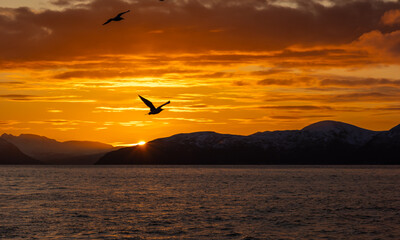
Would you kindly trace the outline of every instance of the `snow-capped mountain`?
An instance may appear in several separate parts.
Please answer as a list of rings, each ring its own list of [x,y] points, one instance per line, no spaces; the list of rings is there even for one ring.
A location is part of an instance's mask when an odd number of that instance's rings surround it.
[[[359,146],[363,145],[372,139],[372,138],[377,132],[369,130],[364,129],[353,125],[341,122],[333,121],[322,121],[310,125],[302,129],[302,131],[309,132],[315,134],[319,134],[319,136],[325,138],[325,140],[329,141],[329,139],[338,138],[350,144],[359,145]]]
[[[361,128],[345,123],[333,121],[322,121],[310,125],[300,130],[258,132],[248,136],[221,134],[213,132],[201,132],[178,134],[170,137],[153,140],[144,146],[140,146],[121,149],[107,154],[96,163],[99,164],[363,164],[365,157],[365,146],[376,139],[380,135],[392,134],[396,139],[400,139],[400,134],[396,135],[398,131],[397,127],[387,132],[377,132]],[[381,159],[377,163],[385,163],[386,159]],[[394,142],[396,146],[400,144],[393,140],[389,140]],[[379,148],[374,151],[380,152]],[[387,139],[381,141],[388,141]]]

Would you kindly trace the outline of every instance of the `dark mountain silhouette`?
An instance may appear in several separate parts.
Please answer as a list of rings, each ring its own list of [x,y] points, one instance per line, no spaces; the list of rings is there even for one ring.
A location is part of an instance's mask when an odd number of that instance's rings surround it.
[[[322,121],[308,126],[300,130],[260,132],[247,136],[220,134],[213,132],[200,132],[184,134],[178,134],[170,137],[153,140],[145,145],[120,149],[104,155],[96,164],[400,164],[400,159],[394,161],[393,154],[399,153],[400,145],[400,126],[386,132],[377,132],[364,129],[345,123],[333,121]],[[369,151],[374,153],[373,157],[366,157]],[[367,152],[367,146],[372,146]]]
[[[3,134],[0,139],[3,139],[13,144],[21,150],[25,154],[41,161],[47,164],[93,164],[103,155],[108,152],[117,149],[110,145],[97,142],[83,141],[73,141],[59,142],[53,139],[50,139],[46,137],[30,134],[22,134],[18,136],[14,136],[10,134]]]
[[[32,158],[26,155],[20,151],[17,147],[3,139],[0,138],[0,164],[4,165],[5,164],[15,165],[20,164],[41,164],[39,161]]]
[[[397,126],[388,131],[381,132],[373,137],[371,141],[370,141],[363,147],[362,152],[364,154],[364,158],[371,162],[375,163],[379,163],[383,159],[389,164],[399,164],[400,160],[400,125]]]

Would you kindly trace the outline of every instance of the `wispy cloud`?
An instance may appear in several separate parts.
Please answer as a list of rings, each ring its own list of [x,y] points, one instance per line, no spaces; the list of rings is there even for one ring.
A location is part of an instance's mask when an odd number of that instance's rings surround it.
[[[52,113],[62,113],[63,111],[64,110],[54,109],[48,109],[47,112]]]
[[[20,85],[25,84],[25,82],[19,81],[0,81],[0,86],[4,86],[2,87],[7,86],[14,87]]]
[[[2,126],[6,125],[10,126],[11,125],[15,125],[21,123],[18,121],[9,120],[7,121],[0,121],[0,125]]]
[[[279,105],[281,106],[261,106],[259,107],[263,109],[267,109],[286,110],[293,110],[310,111],[314,111],[329,110],[333,110],[333,108],[329,106],[318,106],[310,105],[292,106],[285,106]]]
[[[81,103],[96,102],[96,100],[88,99],[81,99],[80,97],[76,96],[38,96],[34,95],[16,94],[3,94],[5,95],[0,95],[0,98],[2,98],[6,99],[10,101],[34,102],[69,102],[73,103],[73,102],[77,103]]]
[[[58,126],[70,125],[71,126],[77,126],[83,124],[95,124],[97,123],[93,121],[77,120],[58,119],[51,119],[47,120],[43,120],[29,121],[29,123],[34,124],[48,124]]]
[[[170,120],[185,121],[201,123],[210,123],[215,121],[211,119],[200,118],[198,119],[190,118],[183,118],[181,117],[171,118],[160,117],[155,119],[162,120]]]
[[[294,85],[295,83],[295,81],[291,79],[265,79],[257,82],[258,85],[284,85],[282,86]]]
[[[316,118],[318,119],[331,118],[335,116],[330,114],[329,115],[325,115],[319,114],[321,115],[305,115],[301,116],[289,115],[278,115],[270,116],[269,118],[273,119],[286,120],[292,120],[305,119]]]
[[[128,127],[133,126],[141,127],[151,125],[152,123],[152,121],[131,121],[127,122],[119,122],[118,124],[122,126]]]
[[[93,111],[96,112],[116,112],[133,111],[137,110],[140,111],[144,111],[148,110],[148,108],[128,107],[96,107],[97,110]]]
[[[364,79],[356,78],[345,78],[343,79],[324,79],[320,81],[320,85],[323,86],[339,86],[350,87],[369,86],[395,86],[400,87],[400,80],[381,79],[369,78]]]

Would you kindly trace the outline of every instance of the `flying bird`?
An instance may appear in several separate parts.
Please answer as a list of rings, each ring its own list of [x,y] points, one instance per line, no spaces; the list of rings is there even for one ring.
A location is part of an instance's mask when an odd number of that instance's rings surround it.
[[[102,24],[105,25],[111,22],[112,21],[120,21],[124,19],[125,18],[120,17],[124,14],[130,12],[130,10],[127,11],[119,13],[116,17],[108,19],[105,23]]]
[[[148,115],[152,115],[157,114],[164,110],[163,108],[162,110],[162,107],[170,103],[170,101],[167,102],[163,104],[156,108],[154,106],[152,102],[146,99],[139,95],[138,95],[143,102],[150,108],[150,113],[149,111]]]

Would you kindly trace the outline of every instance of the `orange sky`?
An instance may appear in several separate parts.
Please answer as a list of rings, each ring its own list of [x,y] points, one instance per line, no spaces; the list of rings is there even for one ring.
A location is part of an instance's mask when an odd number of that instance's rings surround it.
[[[109,143],[133,143],[183,132],[206,131],[247,135],[258,131],[296,129],[321,120],[339,120],[374,130],[386,130],[400,123],[400,1],[288,0],[166,0],[162,2],[155,0],[78,0],[74,1],[56,0],[2,0],[0,6],[0,132],[15,134],[30,133],[42,135],[61,140],[94,140]],[[136,95],[137,93],[151,100],[157,105],[172,100],[162,113],[154,116],[144,115],[149,111]],[[101,26],[107,19],[128,8],[132,11],[124,16],[126,20]]]

